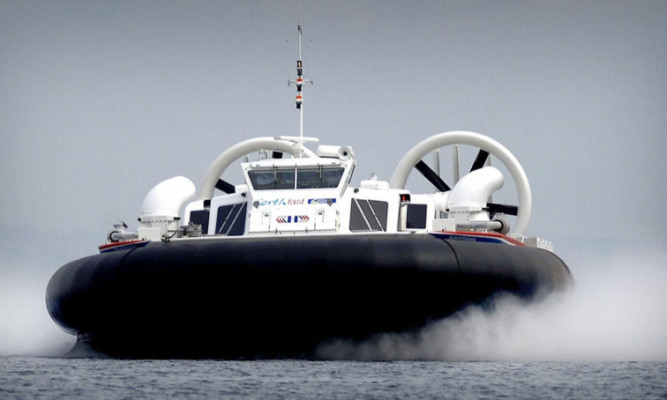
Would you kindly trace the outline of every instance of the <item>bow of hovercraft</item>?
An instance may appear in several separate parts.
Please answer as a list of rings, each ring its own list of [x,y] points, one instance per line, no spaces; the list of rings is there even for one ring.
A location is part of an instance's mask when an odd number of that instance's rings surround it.
[[[390,181],[368,180],[355,187],[350,184],[356,161],[350,147],[320,146],[313,152],[305,146],[316,139],[284,137],[250,139],[223,152],[210,167],[198,192],[188,178],[176,177],[160,183],[149,192],[142,204],[137,231],[129,231],[126,224],[115,225],[97,254],[65,264],[51,279],[46,296],[50,316],[65,330],[77,336],[80,344],[109,355],[121,357],[309,357],[319,343],[339,338],[361,340],[379,332],[411,332],[471,304],[479,304],[504,291],[531,300],[567,286],[571,280],[569,270],[546,240],[525,235],[531,209],[530,186],[523,170],[512,154],[494,140],[476,133],[458,131],[436,135],[419,143],[400,161]],[[440,147],[461,144],[480,147],[471,170],[451,187],[421,159]],[[505,184],[500,170],[487,164],[493,154],[514,179],[518,205],[495,204],[488,199]],[[241,162],[245,183],[234,185],[221,180],[222,173],[235,160],[258,150],[258,160]],[[415,168],[436,187],[435,193],[415,194],[404,188],[407,176]]]

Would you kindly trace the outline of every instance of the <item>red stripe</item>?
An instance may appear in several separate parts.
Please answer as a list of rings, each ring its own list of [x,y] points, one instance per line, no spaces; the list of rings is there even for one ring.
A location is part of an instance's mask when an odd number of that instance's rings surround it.
[[[454,231],[442,231],[442,233],[454,234],[464,236],[474,237],[476,236],[497,238],[498,239],[507,241],[516,246],[526,247],[526,244],[505,235],[497,233],[483,232]]]
[[[128,245],[144,242],[144,240],[138,239],[134,240],[112,243],[104,244],[97,247],[100,251],[119,246],[123,246]]]

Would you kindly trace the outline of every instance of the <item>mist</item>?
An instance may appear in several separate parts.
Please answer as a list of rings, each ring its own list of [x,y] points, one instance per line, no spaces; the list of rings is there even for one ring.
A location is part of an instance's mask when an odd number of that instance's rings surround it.
[[[64,332],[51,320],[46,309],[45,300],[46,289],[52,270],[44,268],[43,272],[37,274],[34,264],[28,265],[13,264],[12,266],[2,266],[3,274],[0,283],[0,344],[0,356],[15,355],[46,356],[58,356],[63,354],[72,347],[75,341],[75,337]]]
[[[659,249],[651,250],[627,248],[623,251],[577,257],[569,263],[575,278],[575,285],[566,292],[554,294],[537,303],[525,303],[512,296],[498,297],[489,308],[470,307],[449,318],[430,324],[417,334],[380,334],[362,343],[338,341],[321,346],[317,354],[324,359],[379,360],[520,361],[534,362],[549,361],[593,362],[598,361],[667,361],[667,313],[663,310],[667,302],[667,270],[664,265],[667,251]]]

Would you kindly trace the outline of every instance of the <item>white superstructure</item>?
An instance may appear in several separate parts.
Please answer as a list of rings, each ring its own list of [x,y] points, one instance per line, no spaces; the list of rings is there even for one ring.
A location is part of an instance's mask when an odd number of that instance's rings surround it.
[[[109,234],[109,242],[122,242],[126,240],[174,240],[204,237],[208,238],[373,233],[408,233],[455,234],[455,238],[474,238],[482,234],[484,239],[504,237],[509,242],[550,249],[550,243],[538,238],[526,238],[524,234],[530,215],[530,188],[522,168],[508,150],[488,137],[476,133],[456,131],[439,134],[420,142],[399,163],[390,182],[374,179],[362,181],[359,186],[352,186],[351,181],[356,161],[351,147],[319,145],[313,152],[306,145],[318,141],[312,138],[280,137],[253,139],[237,144],[221,154],[211,165],[193,201],[194,185],[184,177],[173,178],[159,184],[149,192],[142,206],[139,230],[134,234],[118,229]],[[444,181],[435,185],[446,190],[423,194],[413,194],[403,187],[410,172],[432,148],[456,143],[479,145],[484,158],[493,155],[503,162],[512,175],[518,192],[519,203],[516,207],[495,204],[488,202],[494,192],[503,187],[504,179],[499,169],[481,164],[459,180],[450,190]],[[254,161],[241,162],[244,180],[242,184],[232,185],[220,179],[225,170],[236,160],[253,151],[272,156]],[[510,229],[505,213],[517,215],[516,228]],[[440,178],[429,177],[423,166],[419,168],[430,181]],[[182,218],[176,215],[178,208],[183,208]],[[224,192],[216,194],[216,187]]]

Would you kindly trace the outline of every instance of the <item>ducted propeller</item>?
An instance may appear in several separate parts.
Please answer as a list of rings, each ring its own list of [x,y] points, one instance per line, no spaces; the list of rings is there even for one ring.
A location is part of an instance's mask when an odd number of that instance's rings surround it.
[[[473,173],[484,168],[491,155],[502,164],[512,177],[518,198],[518,205],[510,205],[491,203],[487,197],[481,200],[480,204],[490,215],[499,214],[516,215],[516,220],[511,233],[524,235],[529,224],[532,207],[532,198],[527,177],[516,157],[498,142],[488,137],[475,132],[465,131],[451,131],[437,134],[423,140],[408,151],[398,163],[390,180],[390,187],[396,189],[404,189],[411,170],[417,168],[439,191],[447,191],[449,187],[436,172],[424,163],[422,159],[431,152],[446,146],[453,146],[454,172],[455,185],[452,190],[456,189],[460,182],[458,178],[458,145],[474,146],[478,149],[478,153],[471,167]]]

